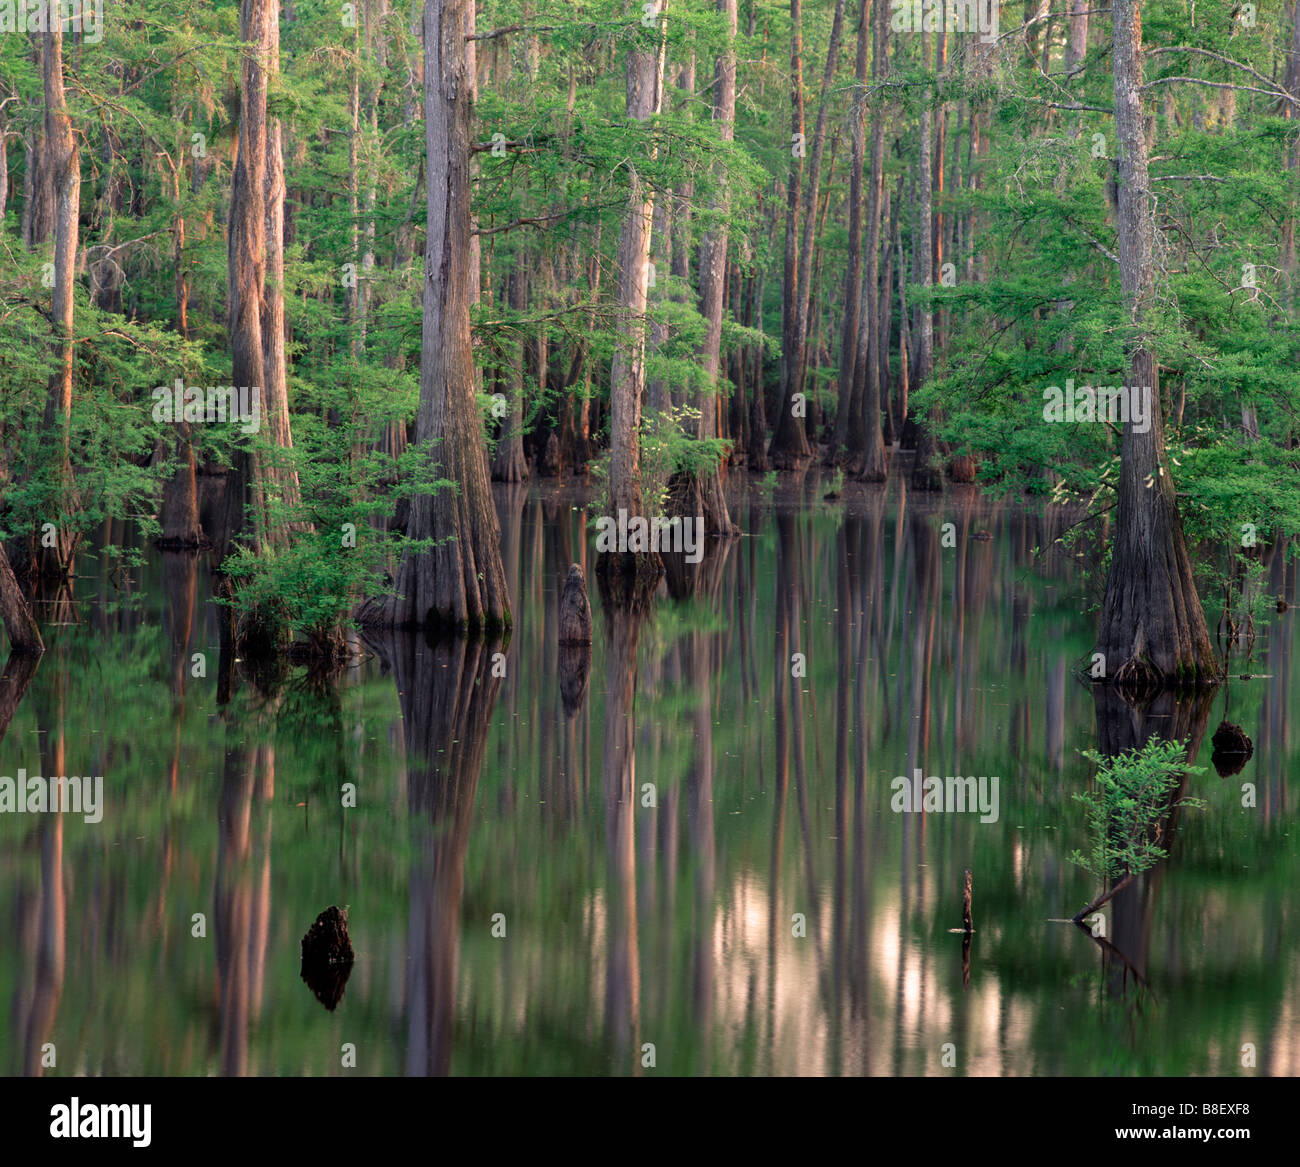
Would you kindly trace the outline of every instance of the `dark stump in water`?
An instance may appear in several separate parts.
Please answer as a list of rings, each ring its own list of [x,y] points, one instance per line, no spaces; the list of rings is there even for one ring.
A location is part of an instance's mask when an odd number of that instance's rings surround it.
[[[319,1000],[328,1010],[333,1011],[341,999],[352,968],[354,955],[347,929],[347,912],[335,906],[331,906],[320,914],[302,940],[302,959],[301,976]]]
[[[591,645],[593,624],[583,569],[577,564],[571,564],[564,586],[560,603],[559,624],[559,644],[564,645]]]
[[[572,718],[581,706],[587,687],[591,664],[591,649],[593,625],[584,572],[578,564],[572,564],[564,585],[560,604],[558,664],[562,698],[566,716]]]
[[[1253,754],[1253,743],[1240,726],[1224,720],[1218,728],[1212,738],[1212,762],[1221,778],[1239,773]]]

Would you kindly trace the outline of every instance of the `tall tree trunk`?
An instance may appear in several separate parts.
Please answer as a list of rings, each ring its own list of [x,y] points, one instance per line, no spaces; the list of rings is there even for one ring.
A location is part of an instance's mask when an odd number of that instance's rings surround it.
[[[697,435],[703,442],[718,437],[717,423],[722,323],[725,299],[725,284],[728,231],[726,220],[730,207],[729,195],[724,182],[714,203],[719,223],[705,233],[699,248],[699,281],[701,308],[706,330],[697,355],[710,388],[699,400]],[[722,141],[733,141],[736,98],[736,63],[734,44],[738,21],[737,0],[717,0],[717,10],[725,21],[728,40],[726,51],[717,58],[715,70],[713,119]],[[720,464],[696,475],[694,494],[708,535],[728,535],[734,531],[722,485]]]
[[[630,191],[617,249],[615,299],[628,324],[614,349],[611,365],[610,424],[609,514],[617,520],[621,509],[630,517],[643,516],[640,450],[642,399],[645,390],[646,312],[650,245],[655,195],[638,170],[634,158],[627,161]],[[636,46],[627,50],[625,67],[627,117],[634,122],[646,122],[661,110],[665,51],[664,0],[650,0],[644,12],[658,16],[659,40],[655,52]],[[640,567],[621,556],[607,555],[598,564],[602,572],[609,570],[615,558],[624,559],[623,569]]]
[[[522,482],[528,478],[529,472],[523,445],[523,402],[525,375],[525,343],[521,330],[511,352],[509,413],[500,432],[491,465],[492,480],[503,482]],[[506,296],[509,308],[516,313],[523,313],[529,305],[527,270],[535,265],[529,263],[521,253],[516,253],[507,283]]]
[[[888,474],[881,425],[881,360],[877,354],[881,333],[879,324],[880,306],[879,264],[882,220],[885,116],[882,108],[873,119],[867,211],[868,238],[866,246],[865,301],[853,374],[856,414],[850,426],[852,456],[849,468],[854,477],[867,482],[883,482]],[[887,49],[888,13],[884,0],[874,0],[872,75],[880,94],[888,71]],[[890,295],[886,282],[885,297]]]
[[[795,415],[796,396],[802,395],[809,312],[816,217],[822,158],[825,144],[829,92],[837,60],[842,30],[845,0],[837,0],[821,87],[818,112],[802,206],[796,221],[792,211],[787,220],[786,263],[797,262],[797,271],[792,280],[789,270],[786,275],[786,294],[794,294],[794,303],[783,308],[782,404],[770,453],[774,465],[782,469],[795,468],[812,456],[805,423],[806,409]],[[801,0],[791,0],[792,36],[792,93],[795,103],[794,134],[803,134]],[[796,183],[803,169],[798,149],[791,168],[791,181]],[[794,249],[794,223],[801,225],[801,238],[797,254]],[[797,191],[790,197],[792,209],[797,198]]]
[[[159,542],[160,546],[175,548],[197,548],[205,542],[200,522],[196,464],[189,422],[179,421],[177,425],[173,449],[177,459],[177,469],[164,487],[161,518],[162,532]],[[174,239],[173,243],[174,283],[177,302],[176,315],[176,330],[183,339],[189,339],[188,314],[189,284],[185,253],[186,223],[182,209],[181,186],[181,167],[178,163],[172,170],[173,196],[176,207],[173,222]]]
[[[931,113],[927,102],[919,114],[919,156],[918,160],[916,216],[913,245],[918,284],[927,289],[933,286],[931,138]],[[928,420],[917,419],[917,432],[912,484],[915,489],[934,491],[942,489],[942,475],[938,460],[939,450],[934,430],[937,414],[933,409]],[[933,313],[929,303],[921,303],[916,310],[917,341],[917,358],[913,381],[919,387],[924,386],[933,372]],[[930,64],[929,37],[923,28],[921,36],[922,70],[928,70]]]
[[[803,409],[796,418],[796,374],[801,365],[798,336],[798,250],[800,203],[806,145],[802,64],[802,0],[790,0],[791,24],[791,162],[787,181],[782,298],[782,343],[780,396],[769,455],[772,464],[779,469],[796,467],[811,457],[812,451],[807,441]]]
[[[855,371],[857,367],[862,293],[862,223],[863,201],[862,180],[866,156],[865,110],[868,56],[868,0],[859,0],[859,16],[855,64],[855,86],[854,103],[850,113],[850,173],[848,241],[836,422],[830,452],[830,461],[837,464],[849,458],[850,413],[854,410]],[[873,133],[880,121],[877,117],[873,122]]]
[[[258,447],[241,446],[236,452],[227,481],[225,524],[218,543],[223,560],[238,539],[256,550],[287,548],[290,534],[302,525],[272,512],[277,503],[291,514],[302,507],[297,474],[283,453],[292,449],[287,396],[283,286],[284,181],[280,122],[267,117],[267,93],[279,68],[278,4],[273,0],[242,0],[240,38],[257,46],[243,61],[238,152],[232,182],[228,254],[229,322],[234,386],[261,389],[263,421],[270,432]],[[266,450],[267,442],[276,448],[274,456]]]
[[[1142,66],[1140,0],[1113,0],[1113,65],[1116,126],[1120,156],[1118,241],[1123,299],[1134,332],[1129,345],[1129,392],[1147,392],[1150,426],[1140,434],[1130,422],[1123,425],[1116,528],[1096,650],[1103,655],[1107,679],[1136,686],[1216,683],[1220,675],[1192,574],[1171,474],[1167,472],[1157,362],[1148,318],[1154,301],[1153,214],[1141,104]]]
[[[408,536],[436,541],[430,550],[404,553],[397,575],[396,595],[365,607],[360,618],[369,623],[473,630],[510,624],[508,588],[500,551],[499,525],[491,494],[483,432],[477,405],[470,323],[470,293],[475,278],[471,240],[470,187],[472,106],[465,33],[467,0],[425,0],[423,13],[428,211],[423,306],[421,390],[415,440],[430,443],[431,470],[459,487],[416,496],[411,503]]]
[[[66,514],[76,508],[75,489],[70,460],[70,429],[74,365],[74,305],[73,294],[79,226],[80,188],[80,157],[65,99],[62,52],[62,21],[50,20],[43,36],[42,64],[45,102],[42,168],[54,198],[54,273],[53,308],[55,371],[51,377],[44,415],[44,431],[58,461],[59,509]],[[53,546],[41,546],[37,562],[41,574],[61,576],[70,573],[76,540],[67,523],[60,521]]]

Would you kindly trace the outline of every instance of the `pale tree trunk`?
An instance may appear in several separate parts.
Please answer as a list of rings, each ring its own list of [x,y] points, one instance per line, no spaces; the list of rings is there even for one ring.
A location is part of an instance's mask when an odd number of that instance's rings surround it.
[[[500,627],[510,624],[509,595],[500,549],[499,525],[490,487],[484,437],[477,404],[470,322],[470,295],[476,280],[470,204],[472,93],[466,37],[468,0],[426,0],[424,10],[426,153],[428,203],[422,337],[421,393],[415,440],[430,443],[431,470],[459,487],[417,496],[411,503],[408,536],[437,541],[430,550],[404,553],[397,575],[395,595],[365,608],[361,619],[378,624],[451,628],[458,631]]]
[[[720,222],[704,234],[699,248],[699,281],[701,312],[705,320],[705,335],[696,354],[710,388],[700,399],[697,435],[702,441],[718,437],[718,390],[728,237],[726,219],[730,206],[730,199],[724,183],[715,206]],[[715,70],[713,119],[722,141],[733,141],[736,99],[736,62],[734,48],[738,19],[737,0],[717,0],[717,10],[725,21],[728,40],[727,50],[717,58]],[[706,532],[711,535],[729,535],[735,532],[722,486],[720,465],[696,476],[692,493]]]
[[[1287,213],[1283,222],[1280,265],[1287,276],[1288,304],[1293,307],[1295,299],[1295,277],[1297,269],[1296,244],[1296,204],[1293,196],[1288,202]],[[1300,99],[1300,1],[1291,5],[1291,17],[1290,46],[1284,76],[1284,84],[1287,91],[1293,98]],[[1294,141],[1286,148],[1285,165],[1288,171],[1293,172],[1300,168],[1300,141]],[[1291,121],[1297,118],[1297,107],[1293,101],[1281,101],[1278,115]]]
[[[365,24],[365,5],[363,0],[353,26],[349,93],[348,190],[350,217],[350,247],[349,254],[354,266],[353,283],[347,290],[346,298],[350,325],[349,336],[349,349],[352,360],[357,361],[359,351],[361,269],[359,211],[359,189],[360,75],[362,40]]]
[[[848,460],[850,416],[854,409],[855,371],[857,367],[862,293],[862,223],[863,201],[862,181],[866,156],[865,110],[869,35],[868,30],[869,0],[859,0],[859,17],[855,63],[855,83],[854,102],[850,114],[850,177],[847,257],[836,419],[829,460],[835,465]],[[873,133],[880,120],[873,118]]]
[[[631,194],[621,229],[616,261],[615,302],[626,323],[612,356],[610,410],[610,460],[608,502],[609,514],[616,519],[621,508],[630,516],[643,516],[642,491],[639,457],[642,399],[645,388],[646,312],[648,288],[648,265],[655,196],[638,171],[634,157],[627,162]],[[646,122],[661,110],[665,44],[664,12],[667,0],[649,0],[644,13],[659,16],[659,44],[656,52],[634,47],[626,55],[626,115],[631,121]],[[608,571],[616,556],[607,554],[600,562],[600,570]],[[624,568],[638,568],[638,563],[624,564]],[[658,559],[652,555],[635,558]],[[640,4],[629,10],[641,11]]]
[[[889,352],[893,321],[893,269],[897,258],[893,230],[885,227],[886,220],[892,222],[891,214],[896,215],[896,209],[891,211],[890,191],[882,184],[881,232],[884,243],[884,256],[877,297],[879,319],[875,323],[871,356],[877,371],[882,434],[882,443],[886,450],[891,448],[897,439],[900,426],[897,422],[889,365]]]
[[[756,344],[746,354],[746,359],[752,362],[752,370],[749,409],[749,440],[746,449],[746,462],[748,469],[754,472],[763,472],[768,469],[766,404],[763,371],[763,349],[761,344]],[[747,310],[747,325],[763,331],[762,308],[767,273],[765,265],[761,265],[756,290],[751,278],[749,306]],[[769,203],[771,214],[768,230],[769,251],[772,246],[775,230],[775,203]]]
[[[387,64],[387,38],[383,31],[387,10],[387,0],[370,0],[364,11],[366,46],[374,55],[379,78],[367,98],[369,133],[365,153],[365,165],[367,181],[363,207],[363,227],[364,239],[357,285],[357,312],[359,353],[365,354],[371,293],[370,275],[375,265],[374,247],[376,230],[375,213],[377,193],[377,160],[380,140],[379,121],[379,106]]]
[[[1157,363],[1148,319],[1155,296],[1153,253],[1154,222],[1141,103],[1142,63],[1140,0],[1113,0],[1113,62],[1116,127],[1120,157],[1118,240],[1122,295],[1134,334],[1129,346],[1129,386],[1148,394],[1150,426],[1140,434],[1130,422],[1123,425],[1117,521],[1096,650],[1103,655],[1107,680],[1139,686],[1216,683],[1220,675],[1194,582],[1171,475],[1167,470]]]
[[[919,116],[919,151],[913,248],[918,282],[924,289],[933,285],[931,138],[931,112],[924,104]],[[942,489],[942,476],[938,461],[939,451],[934,429],[938,414],[935,409],[928,420],[917,419],[917,433],[912,485],[916,489],[936,491]],[[923,387],[933,372],[933,314],[929,304],[920,304],[915,315],[918,337],[916,366],[912,383]],[[928,33],[921,31],[921,67],[928,70],[930,62]]]
[[[26,204],[24,212],[24,241],[30,250],[46,241],[55,232],[56,202],[49,109],[48,80],[46,86],[46,115],[41,127],[40,136],[31,143],[26,143],[26,176],[24,186]],[[33,36],[32,58],[34,65],[44,78],[49,76],[45,70],[44,59],[48,54],[49,37],[57,36],[61,60],[61,27],[56,30],[48,30],[40,40]],[[61,65],[56,75],[59,87],[62,91]]]
[[[782,298],[782,344],[780,396],[768,455],[774,467],[781,470],[796,467],[811,457],[803,416],[796,417],[796,372],[801,366],[798,338],[798,247],[800,204],[799,198],[803,183],[803,160],[805,152],[805,131],[802,65],[802,0],[790,0],[791,22],[791,116],[792,135],[790,172],[787,179]]]
[[[891,218],[896,260],[900,323],[898,403],[896,413],[898,435],[900,446],[907,428],[911,380],[910,354],[911,348],[910,323],[905,291],[907,258],[902,246],[900,215],[903,191],[903,178],[900,174],[894,201],[894,212]]]
[[[79,151],[66,105],[63,76],[61,21],[55,19],[44,33],[42,64],[45,100],[45,139],[41,166],[54,197],[54,274],[53,307],[55,370],[50,382],[44,416],[44,431],[58,461],[59,506],[67,512],[76,508],[69,444],[74,367],[74,287],[80,199]],[[71,572],[76,540],[66,523],[60,522],[53,547],[40,547],[37,561],[41,575],[65,575]]]
[[[881,362],[877,353],[882,330],[879,325],[880,307],[879,265],[882,219],[885,115],[881,108],[873,119],[867,210],[868,237],[866,242],[865,303],[862,307],[852,378],[853,415],[850,419],[850,472],[855,478],[868,482],[883,482],[887,475],[887,463],[881,427]],[[887,52],[888,10],[884,0],[874,0],[872,41],[873,49],[872,76],[876,83],[878,95],[883,93],[881,86],[888,72]],[[886,280],[885,297],[890,297]],[[860,45],[859,58],[864,54]]]

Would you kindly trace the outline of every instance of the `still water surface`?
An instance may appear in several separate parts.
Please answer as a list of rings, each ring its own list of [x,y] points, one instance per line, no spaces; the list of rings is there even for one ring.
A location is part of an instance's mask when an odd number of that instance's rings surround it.
[[[814,480],[765,494],[756,484],[732,503],[744,537],[666,581],[648,613],[607,613],[592,585],[596,635],[585,689],[556,646],[557,603],[569,563],[595,564],[585,496],[552,484],[497,493],[516,627],[509,643],[431,644],[404,634],[362,640],[368,659],[326,685],[293,671],[274,694],[262,693],[235,667],[226,702],[207,559],[151,552],[143,569],[113,572],[91,560],[0,745],[0,774],[104,774],[104,819],[1,814],[0,1069],[9,1074],[280,1075],[790,1075],[1300,1074],[1300,927],[1293,803],[1296,611],[1276,616],[1256,641],[1250,679],[1203,700],[1163,700],[1136,712],[1075,679],[1093,649],[1092,596],[1076,556],[1048,548],[1069,517],[956,492],[942,499],[911,495],[899,480],[827,503]],[[1129,748],[1153,733],[1190,739],[1199,766],[1184,790],[1207,804],[1176,816],[1168,860],[1112,901],[1103,942],[1060,920],[1090,902],[1095,885],[1068,857],[1087,846],[1083,808],[1072,800],[1094,773],[1080,750]],[[998,814],[894,814],[892,781],[919,768],[924,774],[998,777]],[[300,938],[328,905],[347,906],[355,963],[333,1011],[300,978]],[[1225,715],[1254,740],[1242,772],[1222,779],[1210,763],[1210,738]],[[1266,590],[1296,603],[1296,568],[1272,556]],[[973,871],[975,935],[962,942],[963,870]]]

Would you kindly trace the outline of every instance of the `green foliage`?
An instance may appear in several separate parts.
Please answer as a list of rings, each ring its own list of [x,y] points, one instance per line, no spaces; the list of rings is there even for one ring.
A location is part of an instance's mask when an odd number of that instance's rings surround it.
[[[1152,738],[1142,747],[1109,758],[1094,750],[1083,751],[1083,756],[1098,766],[1093,790],[1074,793],[1074,800],[1085,807],[1092,844],[1088,853],[1074,852],[1070,859],[1101,881],[1148,870],[1168,854],[1160,845],[1169,814],[1178,807],[1197,808],[1205,805],[1201,799],[1174,797],[1184,776],[1205,772],[1203,767],[1188,766],[1185,743]]]
[[[283,499],[271,499],[268,523],[298,528],[286,551],[239,546],[226,561],[225,569],[235,585],[236,611],[275,621],[291,634],[312,639],[327,637],[361,600],[385,593],[386,579],[404,548],[418,549],[430,543],[387,533],[383,528],[399,499],[456,487],[436,474],[436,454],[429,446],[412,445],[395,458],[377,447],[377,437],[385,426],[404,423],[414,404],[414,388],[407,378],[393,377],[378,384],[352,376],[345,365],[328,371],[325,384],[304,383],[299,401],[311,409],[295,418],[295,447],[290,456],[300,478],[302,507],[290,508]],[[264,431],[253,439],[271,453]]]

